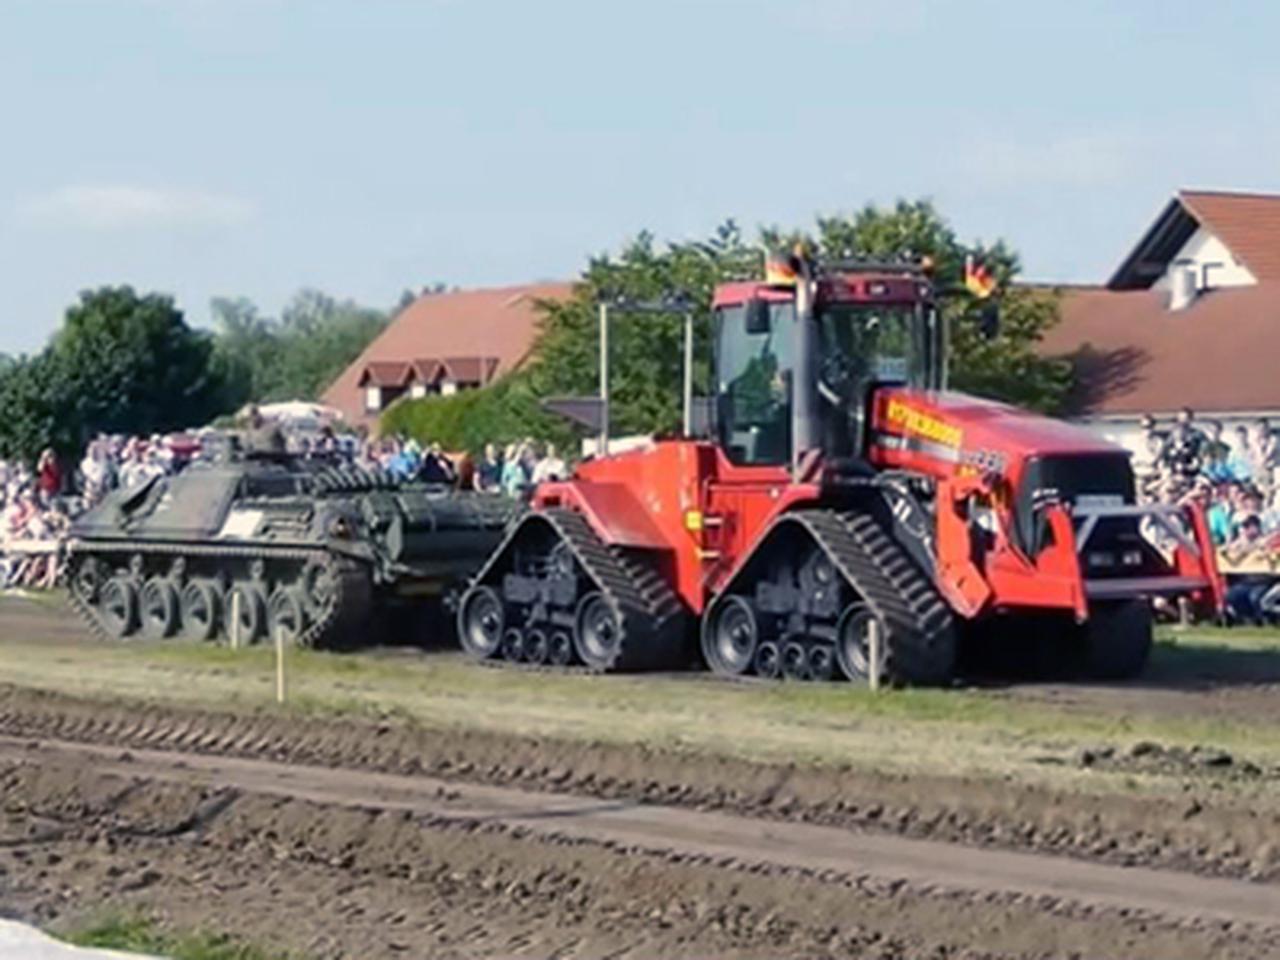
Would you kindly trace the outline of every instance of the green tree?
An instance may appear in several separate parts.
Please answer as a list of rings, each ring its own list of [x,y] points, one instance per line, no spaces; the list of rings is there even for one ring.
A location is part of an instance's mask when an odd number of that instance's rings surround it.
[[[0,444],[7,454],[31,458],[44,446],[51,445],[65,455],[76,455],[88,437],[97,432],[166,432],[207,422],[225,408],[228,399],[227,386],[211,363],[213,344],[210,334],[190,329],[171,297],[158,294],[139,295],[129,286],[83,291],[78,302],[67,310],[64,323],[42,354],[20,360],[0,376]]]
[[[216,364],[240,403],[315,398],[335,379],[386,326],[388,318],[384,311],[363,307],[349,300],[340,301],[319,291],[307,289],[296,294],[276,320],[262,315],[253,303],[243,298],[216,298],[211,305],[216,332]]]

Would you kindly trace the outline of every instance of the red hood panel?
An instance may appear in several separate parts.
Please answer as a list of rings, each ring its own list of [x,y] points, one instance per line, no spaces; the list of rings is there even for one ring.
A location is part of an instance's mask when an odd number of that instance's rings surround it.
[[[1125,452],[1123,448],[1100,437],[1088,430],[991,400],[954,392],[920,391],[901,388],[878,391],[875,401],[874,423],[879,432],[920,436],[968,451],[990,451],[1021,459],[1042,454],[1112,454]]]

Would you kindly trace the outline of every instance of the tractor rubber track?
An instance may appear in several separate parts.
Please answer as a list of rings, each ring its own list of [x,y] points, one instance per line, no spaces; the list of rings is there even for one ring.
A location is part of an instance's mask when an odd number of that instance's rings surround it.
[[[97,610],[75,588],[74,568],[79,561],[92,559],[101,560],[110,555],[170,556],[175,559],[190,557],[205,559],[241,561],[258,559],[304,563],[311,560],[319,560],[335,568],[337,589],[334,602],[328,606],[324,616],[313,622],[294,640],[297,646],[309,648],[332,649],[342,646],[343,640],[367,620],[372,594],[372,586],[365,565],[350,557],[315,548],[263,547],[255,546],[232,547],[187,543],[162,544],[137,541],[113,541],[108,543],[85,543],[73,547],[71,555],[72,574],[68,593],[73,607],[99,639],[115,642],[115,638],[102,622]]]
[[[797,523],[809,534],[884,625],[886,634],[880,667],[881,680],[893,683],[938,684],[950,681],[955,658],[955,627],[952,613],[927,574],[921,571],[871,516],[862,513],[825,510],[802,510],[784,515],[778,523]]]
[[[560,508],[529,514],[511,530],[507,538],[472,584],[482,584],[512,547],[528,523],[545,522],[568,548],[594,589],[602,593],[617,615],[623,636],[615,659],[598,672],[626,672],[657,670],[677,665],[683,653],[685,610],[674,592],[652,567],[628,555],[620,547],[606,545],[578,511]],[[529,667],[530,669],[565,669],[567,668],[536,668],[497,658],[486,663]]]

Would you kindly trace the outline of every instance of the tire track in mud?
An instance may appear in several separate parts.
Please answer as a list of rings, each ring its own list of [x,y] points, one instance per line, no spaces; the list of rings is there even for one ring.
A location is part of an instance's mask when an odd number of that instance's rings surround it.
[[[1201,918],[1273,928],[1280,936],[1280,886],[1065,860],[1040,854],[974,849],[947,844],[798,823],[761,824],[758,820],[668,806],[620,802],[411,777],[266,761],[144,749],[121,754],[119,749],[60,741],[24,741],[0,736],[0,764],[49,763],[144,783],[159,782],[223,793],[173,828],[181,833],[217,816],[234,800],[225,790],[325,805],[421,815],[438,825],[492,825],[553,841],[581,841],[665,857],[675,856],[738,869],[779,869],[848,884],[861,877],[979,894],[1054,898],[1095,908],[1136,910],[1171,918]]]
[[[1280,956],[1280,929],[1209,915],[1164,916],[1142,908],[1144,895],[1081,902],[1042,889],[970,890],[878,874],[844,861],[830,839],[848,832],[801,824],[779,825],[684,810],[444,783],[428,779],[195,755],[28,741],[0,746],[0,896],[5,909],[42,923],[103,904],[158,913],[174,923],[217,929],[316,958],[468,957],[857,957],[877,960],[1120,957],[1251,960]],[[1143,882],[1148,873],[1077,864]],[[916,842],[873,836],[899,850]],[[1172,876],[1178,885],[1203,883],[1185,875]],[[934,877],[932,862],[914,864]]]
[[[1181,793],[1157,796],[1068,794],[1016,783],[922,776],[889,776],[848,769],[807,767],[663,752],[639,746],[563,742],[465,730],[430,730],[400,723],[315,718],[275,713],[235,713],[117,700],[82,700],[59,694],[0,687],[0,733],[133,747],[173,749],[222,756],[259,757],[298,763],[412,775],[425,774],[455,782],[478,783],[721,811],[771,821],[798,821],[983,847],[1034,851],[1128,866],[1148,866],[1269,882],[1280,878],[1280,805],[1232,803],[1213,770],[1202,771]]]

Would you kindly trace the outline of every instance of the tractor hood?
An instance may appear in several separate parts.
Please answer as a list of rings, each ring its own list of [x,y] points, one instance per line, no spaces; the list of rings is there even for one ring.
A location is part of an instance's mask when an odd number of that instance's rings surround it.
[[[1019,464],[1036,457],[1053,456],[1127,455],[1124,449],[1085,429],[994,401],[955,392],[921,391],[895,387],[877,391],[873,403],[872,457],[888,465],[904,466],[920,458],[941,464],[989,467],[999,464]]]

